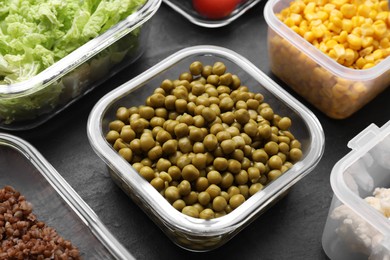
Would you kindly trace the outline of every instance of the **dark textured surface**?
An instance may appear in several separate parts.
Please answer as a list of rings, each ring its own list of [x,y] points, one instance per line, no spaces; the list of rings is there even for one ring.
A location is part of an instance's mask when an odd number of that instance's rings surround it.
[[[25,139],[38,149],[90,206],[124,246],[138,259],[197,259],[201,258],[230,259],[328,259],[322,249],[321,238],[332,196],[332,192],[329,182],[329,175],[334,164],[349,152],[347,142],[371,123],[381,126],[390,119],[390,89],[381,94],[369,104],[350,118],[343,120],[335,120],[328,118],[292,92],[292,94],[310,108],[318,117],[324,129],[326,138],[326,148],[322,159],[316,168],[307,176],[292,188],[288,195],[222,247],[207,253],[193,253],[182,249],[172,243],[165,235],[111,180],[105,165],[92,150],[87,139],[86,130],[87,118],[93,106],[104,94],[152,66],[171,54],[185,47],[201,44],[212,44],[229,48],[244,56],[271,77],[267,58],[266,33],[267,26],[263,17],[264,2],[259,4],[230,25],[219,29],[206,29],[192,24],[163,4],[153,19],[152,34],[145,54],[139,61],[90,93],[81,100],[39,128],[26,132],[16,132],[12,133]],[[283,83],[277,82],[287,89]]]

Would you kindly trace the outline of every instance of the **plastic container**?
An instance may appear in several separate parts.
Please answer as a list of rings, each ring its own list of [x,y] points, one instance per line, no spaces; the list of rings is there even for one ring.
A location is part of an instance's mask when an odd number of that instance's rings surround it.
[[[231,14],[223,18],[219,19],[209,19],[200,15],[199,13],[195,11],[192,5],[192,0],[162,0],[162,1],[191,22],[199,26],[209,28],[216,28],[225,26],[229,24],[237,19],[241,16],[248,10],[261,1],[259,0],[245,0],[241,2]]]
[[[137,11],[112,27],[104,33],[91,40],[37,75],[25,81],[9,85],[0,85],[0,128],[8,130],[22,130],[31,129],[45,122],[103,82],[124,68],[137,60],[144,52],[150,29],[149,23],[150,19],[159,8],[162,0],[148,0]]]
[[[214,249],[225,243],[282,197],[297,182],[314,168],[321,158],[324,148],[324,135],[320,123],[312,113],[245,58],[231,50],[214,46],[196,46],[181,50],[165,59],[137,77],[110,92],[97,103],[90,114],[87,126],[87,131],[90,144],[98,155],[107,164],[112,178],[166,234],[175,244],[186,249],[196,251],[205,251]],[[176,79],[180,73],[188,70],[190,64],[197,60],[210,65],[221,60],[226,66],[228,71],[238,76],[243,84],[253,92],[263,94],[266,102],[280,115],[288,115],[294,124],[290,130],[302,144],[303,159],[295,164],[291,169],[269,184],[262,190],[252,196],[241,205],[230,213],[222,217],[209,220],[200,219],[187,216],[175,209],[157,190],[135,171],[133,167],[118,154],[106,140],[105,136],[108,131],[108,123],[115,118],[116,111],[119,106],[129,107],[144,104],[145,100],[164,79]]]
[[[271,0],[266,3],[264,10],[264,15],[268,28],[268,36],[267,36],[270,67],[273,73],[299,94],[321,111],[331,118],[340,119],[347,118],[360,109],[390,85],[390,58],[386,59],[379,64],[369,69],[361,70],[351,69],[341,65],[319,50],[280,21],[275,15],[288,6],[291,0]]]
[[[390,255],[390,220],[364,200],[367,196],[373,196],[374,188],[390,188],[390,121],[380,128],[373,124],[369,126],[347,144],[353,150],[338,161],[332,170],[330,178],[332,189],[334,193],[326,223],[323,233],[322,242],[323,248],[327,255],[332,259],[389,259]]]
[[[132,255],[124,248],[108,230],[92,210],[79,196],[72,188],[36,149],[27,142],[15,136],[8,134],[0,133],[0,181],[2,188],[7,185],[11,186],[25,196],[26,200],[32,203],[33,212],[39,221],[44,221],[47,225],[56,229],[57,233],[65,239],[70,240],[80,251],[82,259],[134,259]]]

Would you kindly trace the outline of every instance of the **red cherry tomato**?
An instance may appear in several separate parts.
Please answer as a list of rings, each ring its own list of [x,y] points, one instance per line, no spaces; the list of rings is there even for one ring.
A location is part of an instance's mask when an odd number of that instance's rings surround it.
[[[242,0],[192,0],[193,7],[195,11],[196,11],[201,15],[207,18],[212,19],[220,19],[225,17],[229,15],[234,11],[237,6],[241,1]]]

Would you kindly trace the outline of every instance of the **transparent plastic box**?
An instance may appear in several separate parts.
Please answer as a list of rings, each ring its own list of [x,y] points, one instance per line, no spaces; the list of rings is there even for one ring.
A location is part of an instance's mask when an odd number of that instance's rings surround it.
[[[134,62],[143,54],[150,31],[150,20],[161,4],[161,0],[147,0],[138,10],[102,34],[83,45],[40,73],[25,81],[9,85],[0,85],[0,128],[7,130],[22,130],[31,129],[42,124],[106,80],[127,66]]]
[[[225,26],[229,24],[237,19],[241,16],[248,10],[261,1],[259,0],[243,0],[230,15],[227,16],[220,19],[209,19],[200,15],[199,13],[195,11],[192,5],[192,0],[161,0],[166,4],[178,13],[194,24],[202,27],[211,28],[216,28]]]
[[[32,204],[33,214],[37,215],[37,220],[45,222],[49,226],[55,229],[59,235],[68,240],[80,250],[80,256],[84,259],[124,259],[122,260],[134,259],[132,255],[123,247],[104,225],[93,211],[80,197],[72,188],[36,149],[32,145],[20,138],[9,134],[0,133],[0,178],[1,188],[7,185],[11,186],[25,196],[26,200]]]
[[[326,223],[324,228],[322,240],[323,249],[331,259],[368,259],[377,260],[390,258],[390,219],[387,219],[384,214],[377,210],[364,199],[368,197],[373,197],[374,190],[377,188],[390,188],[390,121],[380,128],[373,124],[370,125],[348,143],[348,147],[353,150],[339,160],[332,170],[330,178],[330,182],[334,193]],[[383,206],[390,208],[388,196],[387,203],[383,199]]]
[[[165,59],[137,77],[112,91],[102,98],[95,106],[90,114],[87,125],[87,131],[90,144],[97,154],[107,165],[112,178],[162,230],[174,243],[183,248],[194,251],[206,251],[214,249],[224,244],[286,194],[289,189],[303,177],[313,170],[322,156],[324,148],[324,133],[318,120],[311,112],[274,82],[245,58],[230,50],[215,46],[195,46],[183,49]],[[132,166],[119,155],[105,139],[109,123],[114,120],[117,108],[121,106],[129,107],[144,104],[147,96],[151,95],[156,87],[165,79],[175,79],[182,73],[188,70],[190,64],[195,61],[200,61],[204,64],[213,64],[219,60],[226,65],[227,71],[238,76],[243,84],[248,87],[250,91],[263,94],[265,102],[269,103],[276,113],[289,116],[293,123],[291,131],[302,144],[303,158],[289,170],[274,181],[266,185],[264,189],[253,195],[240,206],[225,216],[209,220],[190,217],[176,210],[155,188],[136,172]]]
[[[321,111],[331,118],[340,119],[347,118],[360,109],[390,85],[390,57],[370,69],[358,70],[349,68],[342,65],[333,60],[280,21],[275,15],[285,8],[289,6],[291,0],[271,0],[266,3],[264,10],[264,15],[268,28],[268,36],[267,36],[270,67],[273,73],[295,91]]]

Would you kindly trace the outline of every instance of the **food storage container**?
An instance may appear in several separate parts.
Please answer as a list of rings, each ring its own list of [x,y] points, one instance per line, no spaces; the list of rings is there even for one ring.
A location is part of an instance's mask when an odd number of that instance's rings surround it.
[[[33,128],[45,122],[122,69],[135,61],[143,54],[150,29],[150,20],[161,4],[161,0],[147,0],[140,8],[123,20],[117,23],[102,34],[89,41],[43,71],[27,80],[7,85],[0,85],[0,128],[8,130],[24,130]]]
[[[352,149],[349,153],[338,161],[331,171],[330,181],[333,192],[333,196],[323,233],[322,241],[323,249],[331,259],[388,259],[390,255],[390,220],[381,212],[374,207],[382,206],[388,213],[390,208],[389,195],[383,197],[381,202],[375,200],[378,204],[372,204],[375,188],[390,188],[390,121],[380,128],[373,124],[370,125],[348,143],[348,147]],[[367,196],[372,198],[366,200]]]
[[[227,16],[219,19],[212,19],[205,17],[201,15],[193,8],[192,4],[192,0],[163,0],[163,2],[169,6],[178,13],[194,24],[204,27],[209,28],[216,28],[225,26],[229,24],[244,14],[248,10],[261,1],[259,0],[246,0],[242,1],[237,6],[233,12]]]
[[[270,67],[273,73],[295,91],[321,111],[331,118],[342,119],[349,117],[365,105],[390,85],[390,58],[386,59],[370,69],[359,70],[346,67],[338,63],[322,52],[280,21],[276,16],[280,11],[289,6],[291,0],[271,0],[266,3],[264,10],[264,17],[268,26],[268,36],[267,36]]]
[[[7,185],[11,186],[25,196],[26,200],[32,204],[33,214],[35,214],[38,220],[46,223],[46,225],[55,229],[59,235],[68,240],[80,250],[80,256],[84,259],[134,259],[132,255],[120,244],[104,225],[93,211],[50,164],[32,145],[20,138],[10,134],[0,133],[0,178],[1,188]]]
[[[90,114],[87,125],[87,131],[90,144],[98,155],[107,165],[112,178],[166,234],[174,243],[183,248],[195,251],[207,251],[221,246],[281,198],[296,183],[303,177],[313,170],[323,154],[324,146],[324,136],[322,128],[319,122],[311,112],[274,82],[266,75],[242,56],[230,50],[215,46],[196,46],[183,49],[165,59],[140,75],[110,92],[97,103]],[[280,115],[289,115],[293,123],[291,131],[302,143],[303,158],[288,171],[272,182],[266,185],[264,189],[256,193],[230,213],[218,218],[207,220],[190,217],[176,210],[153,186],[137,173],[133,167],[120,156],[106,140],[109,122],[115,119],[116,110],[121,106],[129,107],[144,104],[145,100],[164,79],[176,79],[194,61],[200,61],[204,64],[213,64],[218,61],[223,62],[226,66],[228,71],[238,76],[243,84],[248,87],[251,92],[263,94],[266,102]]]

